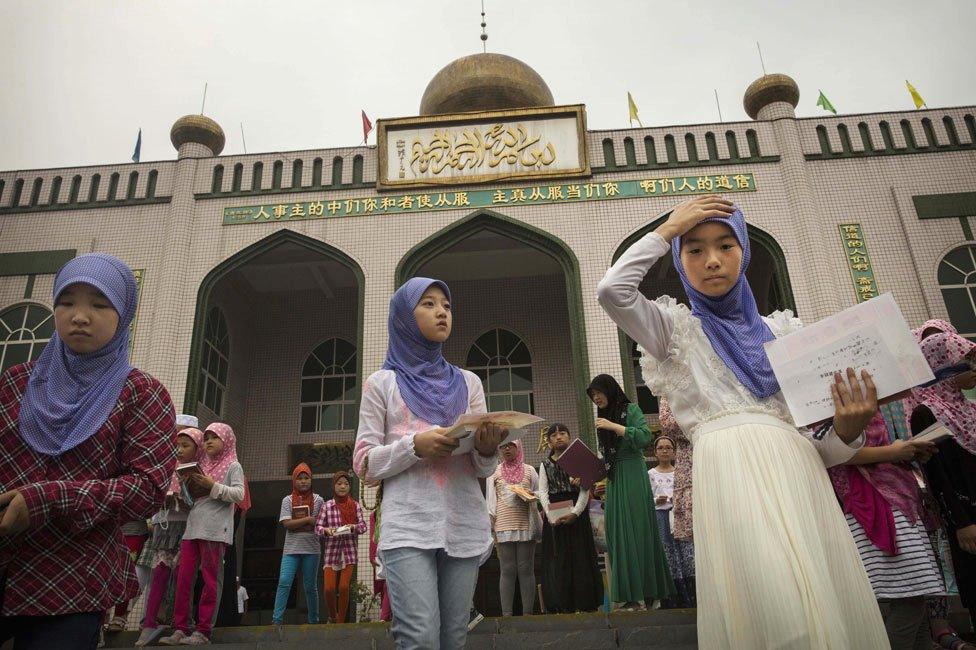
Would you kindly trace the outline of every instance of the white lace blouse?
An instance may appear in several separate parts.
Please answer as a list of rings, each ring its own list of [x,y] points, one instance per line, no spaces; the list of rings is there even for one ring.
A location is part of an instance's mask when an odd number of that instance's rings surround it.
[[[667,398],[677,422],[693,443],[697,428],[702,424],[733,414],[754,413],[772,416],[788,424],[793,421],[781,392],[767,398],[758,398],[742,385],[713,349],[697,317],[693,316],[688,307],[667,295],[652,301],[640,294],[639,285],[650,268],[664,255],[670,253],[670,246],[659,234],[651,232],[633,244],[606,273],[598,286],[598,300],[603,308],[620,328],[638,344],[642,357],[640,363],[644,380],[653,394]],[[863,443],[863,436],[849,445],[844,443],[832,429],[821,439],[815,439],[810,431],[803,429],[799,432],[810,439],[828,466],[839,464],[849,459]],[[775,337],[779,337],[802,328],[802,323],[788,310],[775,312],[764,319]]]

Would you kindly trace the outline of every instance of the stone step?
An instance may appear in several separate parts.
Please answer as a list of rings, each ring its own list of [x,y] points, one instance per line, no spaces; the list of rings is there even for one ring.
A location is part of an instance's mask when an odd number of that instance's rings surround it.
[[[468,637],[467,649],[488,650],[558,647],[579,650],[601,650],[611,648],[669,648],[690,650],[696,647],[695,610],[660,610],[651,612],[557,615],[504,618],[486,618]],[[274,626],[257,626],[214,629],[213,643],[225,650],[307,650],[312,647],[340,647],[344,650],[392,650],[393,646],[387,623],[362,623],[342,625],[291,625],[283,627],[281,641]],[[138,635],[134,632],[122,632],[106,637],[106,648],[131,648]]]

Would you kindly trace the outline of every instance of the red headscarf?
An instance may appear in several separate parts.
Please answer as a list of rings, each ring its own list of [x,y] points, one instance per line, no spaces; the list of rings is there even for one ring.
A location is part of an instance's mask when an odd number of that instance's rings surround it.
[[[313,473],[310,468],[306,463],[302,462],[295,467],[292,473],[292,508],[299,506],[308,506],[311,514],[314,503],[314,495],[311,489],[305,493],[301,493],[297,487],[297,480],[300,474],[305,473],[311,478]]]
[[[341,497],[334,493],[334,500],[340,511],[343,525],[350,524],[354,525],[358,523],[357,516],[357,502],[349,495]],[[347,472],[340,471],[334,474],[332,478],[334,490],[338,480],[345,478],[349,483],[351,488],[351,481]]]

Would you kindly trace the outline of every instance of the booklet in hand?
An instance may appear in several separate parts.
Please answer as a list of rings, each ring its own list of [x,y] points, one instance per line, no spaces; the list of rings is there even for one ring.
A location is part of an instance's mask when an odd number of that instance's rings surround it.
[[[575,505],[573,501],[562,501],[550,503],[549,509],[547,513],[547,518],[552,525],[562,517],[572,513],[573,506]]]
[[[334,536],[344,536],[352,534],[353,527],[352,525],[346,524],[335,529],[333,535]]]
[[[491,423],[508,429],[508,433],[500,444],[507,444],[521,437],[524,432],[524,427],[543,421],[543,419],[534,415],[515,411],[500,411],[488,413],[461,415],[445,434],[459,440],[460,444],[458,448],[454,450],[453,455],[458,455],[470,452],[474,447],[474,433],[479,426],[484,423]]]
[[[523,501],[529,503],[538,501],[537,496],[527,489],[520,485],[509,485],[508,489]]]
[[[205,488],[196,486],[195,484],[188,481],[189,477],[195,474],[200,475],[204,475],[203,471],[196,462],[190,462],[177,465],[176,472],[186,487],[191,497],[198,499],[209,496],[210,490]]]
[[[936,422],[917,435],[913,436],[909,441],[937,442],[947,437],[953,436],[953,433],[942,424],[938,422]]]
[[[294,519],[302,519],[310,516],[310,510],[309,506],[302,505],[298,506],[293,506],[291,518]]]
[[[580,478],[582,489],[588,489],[598,481],[606,477],[606,467],[604,461],[598,457],[577,437],[568,447],[555,462],[571,477]]]

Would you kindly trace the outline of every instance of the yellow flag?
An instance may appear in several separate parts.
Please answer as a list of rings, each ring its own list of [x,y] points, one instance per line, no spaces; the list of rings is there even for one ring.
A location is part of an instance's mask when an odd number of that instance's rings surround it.
[[[630,92],[628,91],[627,95],[628,99],[630,122],[632,123],[635,119],[643,129],[643,126],[638,115],[638,110],[636,105]]]
[[[916,109],[918,109],[926,105],[924,100],[916,89],[911,83],[906,80],[906,85],[915,105]]]

